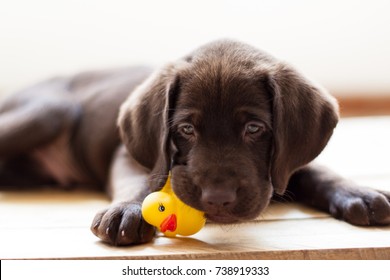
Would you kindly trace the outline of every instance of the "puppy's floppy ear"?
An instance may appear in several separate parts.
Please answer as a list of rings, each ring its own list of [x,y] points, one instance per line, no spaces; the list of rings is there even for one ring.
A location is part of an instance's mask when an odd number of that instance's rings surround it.
[[[313,160],[323,149],[331,136],[338,121],[338,106],[336,100],[332,97],[324,90],[314,85],[296,71],[289,66],[279,63],[274,69],[270,71],[269,82],[273,96],[273,119],[274,149],[272,158],[271,175],[274,191],[278,194],[283,194],[287,186],[290,177],[294,171]]]
[[[158,71],[153,74],[131,94],[121,107],[118,120],[118,124],[122,140],[131,156],[139,163],[151,171],[149,179],[149,186],[154,190],[160,189],[164,185],[170,168],[171,160],[169,124],[174,108],[179,86],[179,78],[177,74],[178,70],[175,64],[171,64]]]

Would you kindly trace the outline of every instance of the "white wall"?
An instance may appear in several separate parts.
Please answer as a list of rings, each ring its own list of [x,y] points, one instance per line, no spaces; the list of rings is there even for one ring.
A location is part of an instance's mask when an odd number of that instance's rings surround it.
[[[329,0],[325,1],[303,0],[188,0],[142,0],[137,1],[125,0],[0,0],[0,91],[9,91],[45,77],[87,69],[143,63],[158,65],[181,56],[195,47],[210,40],[224,37],[235,38],[255,45],[290,62],[334,92],[365,92],[390,93],[390,1],[382,0]]]

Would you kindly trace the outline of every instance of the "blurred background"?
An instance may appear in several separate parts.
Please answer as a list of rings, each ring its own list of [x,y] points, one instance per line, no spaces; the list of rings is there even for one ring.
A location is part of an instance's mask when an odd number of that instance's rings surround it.
[[[390,99],[390,1],[384,0],[333,0],[321,1],[299,0],[294,1],[282,0],[186,0],[145,0],[141,1],[117,0],[0,0],[0,93],[9,92],[54,75],[70,74],[78,71],[139,64],[160,65],[180,57],[198,46],[211,40],[222,38],[233,38],[252,44],[292,64],[308,76],[322,84],[342,100],[348,99],[367,104],[368,97],[379,101],[382,107],[390,105],[382,101]]]

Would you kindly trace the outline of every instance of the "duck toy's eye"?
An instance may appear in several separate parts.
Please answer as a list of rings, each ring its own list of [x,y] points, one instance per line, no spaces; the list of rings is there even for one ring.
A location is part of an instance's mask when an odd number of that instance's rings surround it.
[[[159,204],[158,210],[161,212],[164,212],[165,210],[165,206],[163,204]]]

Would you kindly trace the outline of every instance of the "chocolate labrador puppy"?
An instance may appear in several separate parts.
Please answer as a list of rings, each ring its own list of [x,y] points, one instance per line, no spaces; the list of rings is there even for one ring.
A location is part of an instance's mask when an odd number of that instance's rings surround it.
[[[173,188],[179,198],[189,205],[205,212],[208,219],[220,223],[232,223],[254,219],[265,209],[274,195],[281,197],[289,188],[289,196],[331,213],[335,217],[357,225],[382,225],[390,223],[390,194],[360,187],[330,171],[311,162],[325,147],[338,121],[338,104],[326,91],[309,81],[290,66],[255,48],[239,42],[224,40],[205,45],[183,58],[151,74],[149,69],[138,67],[107,72],[90,72],[67,78],[56,78],[8,97],[0,103],[0,185],[56,183],[63,186],[78,184],[106,186],[113,202],[111,206],[97,214],[91,226],[92,232],[104,241],[116,245],[126,245],[151,241],[156,230],[142,219],[140,208],[143,198],[149,193],[160,189],[171,171]]]

